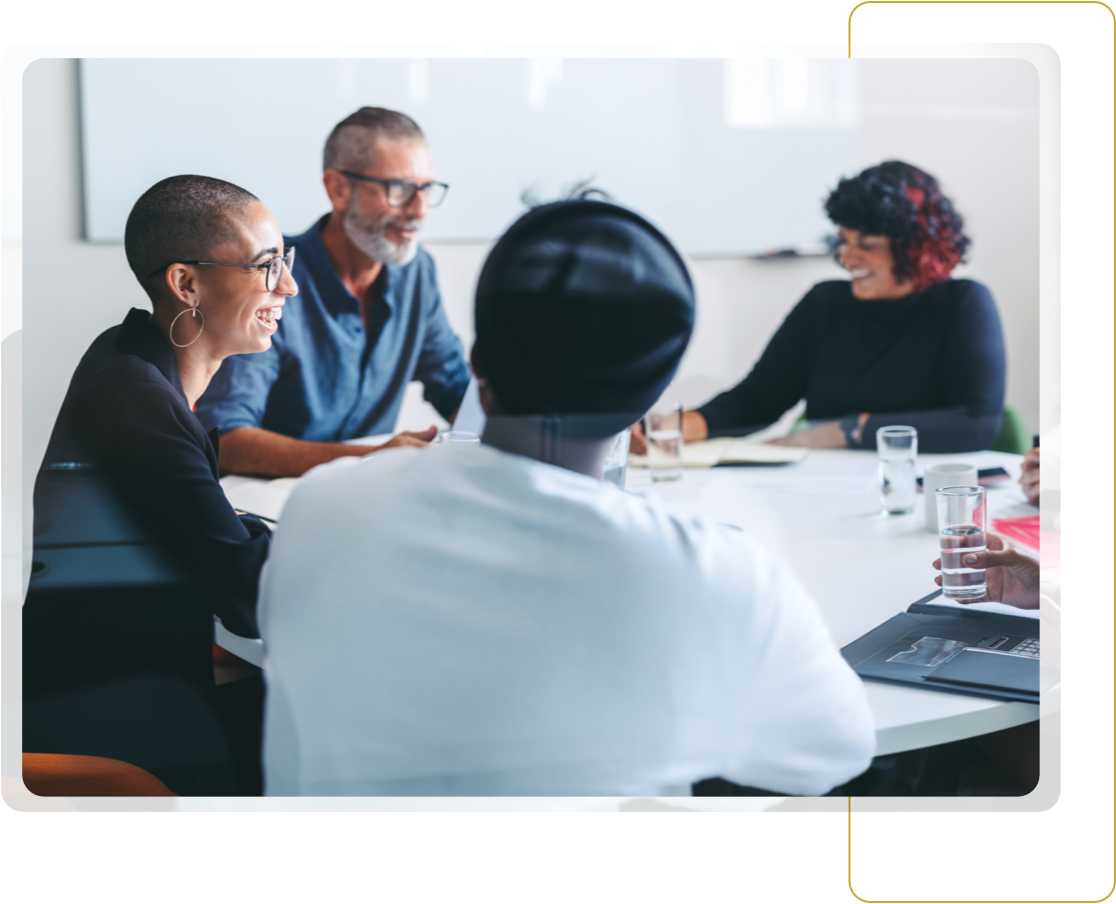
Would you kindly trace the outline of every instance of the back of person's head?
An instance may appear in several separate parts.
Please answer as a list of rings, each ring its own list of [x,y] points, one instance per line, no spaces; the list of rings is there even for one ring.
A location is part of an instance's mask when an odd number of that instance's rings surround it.
[[[337,124],[328,137],[323,150],[323,170],[360,170],[374,166],[373,152],[375,143],[380,140],[401,141],[425,141],[425,136],[416,122],[406,114],[379,107],[362,107]]]
[[[963,232],[963,221],[933,176],[905,162],[893,160],[866,169],[855,177],[841,180],[825,203],[826,213],[835,224],[869,235],[885,235],[890,238],[897,280],[914,282],[916,291],[947,279],[954,268],[962,261],[971,241]]]
[[[146,191],[133,206],[125,227],[125,252],[131,270],[154,303],[161,301],[164,286],[160,276],[170,264],[190,260],[209,260],[211,249],[238,238],[241,213],[258,200],[251,192],[223,180],[199,175],[178,175],[160,181]]]
[[[673,377],[693,331],[695,302],[692,283],[680,254],[658,230],[637,214],[609,202],[581,199],[538,206],[515,222],[493,247],[482,270],[476,293],[474,365],[507,416],[583,417],[601,437],[619,431],[637,421],[663,393]]]

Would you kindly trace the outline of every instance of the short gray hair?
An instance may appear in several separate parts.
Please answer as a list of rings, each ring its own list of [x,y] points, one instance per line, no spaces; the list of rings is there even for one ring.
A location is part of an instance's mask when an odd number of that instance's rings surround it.
[[[416,122],[405,114],[379,107],[363,107],[335,125],[327,140],[323,152],[323,170],[363,169],[373,165],[373,146],[378,139],[385,139],[401,141],[412,140],[425,141],[425,136]]]

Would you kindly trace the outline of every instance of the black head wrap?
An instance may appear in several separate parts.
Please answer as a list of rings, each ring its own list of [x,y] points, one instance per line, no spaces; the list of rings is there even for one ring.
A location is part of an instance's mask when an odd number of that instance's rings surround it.
[[[655,227],[629,210],[599,201],[580,200],[553,203],[531,210],[511,226],[489,254],[478,283],[475,308],[476,364],[508,414],[549,416],[594,415],[595,433],[617,432],[637,420],[657,401],[672,379],[693,331],[695,304],[692,283],[679,253]]]

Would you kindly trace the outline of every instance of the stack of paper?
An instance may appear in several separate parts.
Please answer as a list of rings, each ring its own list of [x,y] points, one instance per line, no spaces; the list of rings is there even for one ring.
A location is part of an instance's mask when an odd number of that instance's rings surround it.
[[[754,441],[750,438],[738,438],[725,437],[703,441],[683,444],[682,459],[685,468],[710,468],[718,464],[785,464],[801,461],[809,452],[809,448],[775,445]],[[631,456],[628,463],[634,467],[647,467],[646,456]]]

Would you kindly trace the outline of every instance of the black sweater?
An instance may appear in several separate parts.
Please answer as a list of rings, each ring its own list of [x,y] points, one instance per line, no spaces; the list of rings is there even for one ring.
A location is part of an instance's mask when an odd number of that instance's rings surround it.
[[[871,411],[857,448],[875,449],[875,432],[880,426],[907,425],[917,428],[921,452],[973,451],[988,448],[998,435],[1005,388],[1005,356],[999,317],[989,291],[971,280],[948,280],[896,301],[862,301],[853,297],[849,281],[829,281],[814,286],[786,318],[745,380],[700,408],[712,435],[737,435],[775,421],[801,398],[807,399],[806,418],[829,420]]]
[[[256,517],[236,515],[219,485],[215,436],[208,435],[186,401],[171,344],[149,320],[149,312],[133,308],[121,325],[100,334],[83,357],[71,381],[48,446],[45,462],[92,462],[107,474],[121,498],[160,545],[206,590],[205,603],[235,634],[258,637],[255,609],[259,571],[269,552],[270,532]]]

